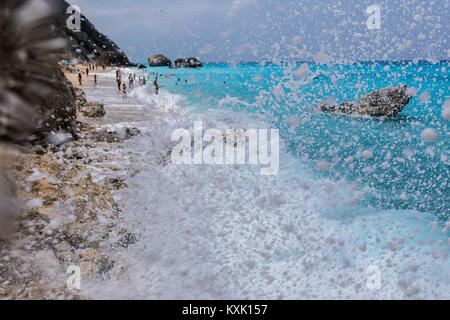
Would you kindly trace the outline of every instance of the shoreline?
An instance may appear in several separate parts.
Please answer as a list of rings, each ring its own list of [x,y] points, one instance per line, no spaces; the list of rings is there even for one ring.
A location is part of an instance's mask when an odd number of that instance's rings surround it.
[[[125,179],[121,171],[121,166],[129,165],[126,157],[111,151],[125,149],[125,141],[141,131],[130,124],[134,121],[119,121],[123,117],[120,110],[106,106],[108,116],[103,118],[93,118],[83,117],[78,111],[77,120],[81,136],[79,140],[66,143],[59,147],[35,148],[33,153],[24,148],[2,146],[2,165],[8,173],[8,180],[13,186],[13,196],[16,200],[20,213],[10,227],[8,238],[0,239],[0,261],[3,283],[0,283],[0,299],[90,299],[78,292],[66,289],[66,269],[71,265],[79,265],[85,281],[96,281],[103,277],[109,277],[111,273],[123,272],[120,267],[116,267],[121,261],[120,253],[112,248],[132,246],[136,241],[136,236],[124,229],[119,223],[121,211],[120,206],[114,199],[114,193],[118,190],[126,187]],[[109,83],[107,75],[110,71],[97,73],[99,86],[108,87]],[[76,87],[86,90],[93,87]],[[108,128],[112,124],[118,128]],[[128,120],[133,119],[128,114]],[[140,120],[137,115],[134,120]]]
[[[94,87],[94,82],[93,75],[97,73],[97,75],[111,72],[112,68],[107,66],[104,71],[100,66],[96,71],[95,68],[97,66],[94,66],[94,70],[89,70],[89,77],[86,77],[86,70],[89,65],[87,64],[77,64],[75,65],[65,65],[61,67],[61,69],[66,77],[71,83],[75,88],[79,88]],[[77,71],[80,71],[82,74],[82,84],[80,87],[77,75]]]
[[[99,76],[99,88],[83,87],[88,100],[96,100],[104,105],[107,114],[102,118],[77,117],[84,122],[82,139],[40,156],[28,155],[20,164],[25,175],[19,179],[26,184],[29,205],[43,205],[28,210],[27,218],[21,222],[24,230],[41,215],[50,221],[40,219],[37,230],[43,231],[50,243],[38,240],[37,252],[30,257],[59,275],[60,289],[39,286],[30,297],[86,299],[95,298],[152,298],[183,299],[193,295],[205,299],[256,298],[277,298],[272,293],[280,289],[285,282],[278,272],[277,265],[303,290],[282,290],[283,298],[313,298],[318,296],[332,298],[352,297],[375,298],[371,292],[349,286],[342,288],[336,283],[330,283],[322,276],[325,269],[330,277],[346,279],[347,283],[365,283],[365,268],[372,263],[380,244],[393,250],[385,250],[386,259],[379,262],[385,280],[392,282],[377,297],[410,297],[409,288],[414,296],[415,284],[405,289],[396,286],[398,271],[426,255],[428,249],[422,247],[408,259],[401,256],[402,244],[394,241],[383,227],[388,224],[400,236],[408,231],[404,228],[408,219],[414,218],[413,212],[376,211],[349,218],[344,227],[331,217],[322,215],[320,208],[324,201],[335,201],[336,189],[352,195],[352,186],[315,177],[300,167],[296,173],[285,166],[278,176],[268,179],[261,177],[250,167],[175,166],[170,163],[170,132],[175,128],[189,126],[198,118],[217,128],[252,126],[259,127],[267,125],[228,110],[212,110],[186,116],[167,108],[180,107],[172,94],[163,92],[157,99],[142,87],[124,101],[115,87],[113,73],[104,73]],[[81,265],[87,290],[77,295],[62,288],[67,277],[63,269],[70,264]],[[75,217],[75,221],[49,227],[60,212]],[[420,282],[421,296],[432,296],[434,288]],[[371,239],[359,238],[362,223],[371,233]],[[420,228],[427,228],[427,216],[412,221]],[[245,284],[248,291],[243,293],[231,285],[235,281]],[[10,292],[10,297],[24,297],[24,288]],[[211,287],[206,279],[217,279],[220,292]],[[426,261],[421,268],[435,270],[437,263]],[[438,250],[438,236],[425,234],[436,244],[429,249]],[[298,161],[283,152],[284,164]],[[416,240],[406,239],[405,245],[417,245]],[[36,236],[29,232],[25,235],[34,240]],[[438,292],[444,296],[445,286]],[[22,253],[29,249],[20,247]],[[426,275],[419,270],[418,276]]]

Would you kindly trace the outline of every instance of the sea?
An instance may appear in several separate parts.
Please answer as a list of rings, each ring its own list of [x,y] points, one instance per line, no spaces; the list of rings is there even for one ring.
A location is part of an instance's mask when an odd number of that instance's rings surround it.
[[[131,277],[125,282],[111,281],[107,297],[123,298],[190,299],[389,299],[450,298],[450,143],[449,119],[444,110],[450,108],[449,61],[412,61],[390,62],[318,63],[309,62],[263,63],[207,63],[200,69],[171,69],[163,67],[127,70],[139,77],[148,77],[147,85],[135,89],[130,96],[146,106],[144,113],[163,109],[170,115],[163,120],[146,123],[146,137],[136,137],[131,143],[136,162],[153,163],[153,168],[139,173],[128,180],[129,189],[123,191],[124,211],[140,240],[136,248],[127,252]],[[176,165],[170,162],[171,134],[178,128],[192,129],[195,121],[203,121],[203,128],[278,129],[281,141],[280,170],[276,176],[261,176],[257,167],[250,165]],[[322,101],[333,103],[358,100],[364,94],[383,88],[404,84],[415,96],[396,118],[376,118],[321,113],[315,106]],[[155,96],[152,84],[156,76],[161,87],[159,96]],[[92,289],[91,294],[102,297],[102,290]]]

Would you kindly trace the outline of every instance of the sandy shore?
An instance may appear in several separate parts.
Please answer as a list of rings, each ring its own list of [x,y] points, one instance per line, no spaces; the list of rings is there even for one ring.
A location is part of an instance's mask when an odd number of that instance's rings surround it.
[[[76,65],[65,66],[63,69],[64,74],[69,81],[71,82],[74,87],[94,87],[94,74],[98,75],[103,73],[107,73],[111,71],[112,67],[106,67],[104,71],[103,68],[99,67],[94,70],[89,70],[89,76],[86,75],[86,70],[89,66],[85,64],[78,64]],[[82,85],[80,86],[78,78],[77,70],[82,73]]]

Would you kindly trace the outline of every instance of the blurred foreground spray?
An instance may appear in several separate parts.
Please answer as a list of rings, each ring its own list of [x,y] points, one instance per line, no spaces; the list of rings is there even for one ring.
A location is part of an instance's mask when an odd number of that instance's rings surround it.
[[[0,0],[0,144],[0,158],[3,164],[7,160],[6,152],[12,144],[25,143],[34,139],[32,135],[42,123],[47,111],[43,102],[50,93],[54,80],[54,74],[50,71],[55,69],[58,55],[66,45],[66,41],[55,36],[50,19],[54,11],[46,0]],[[10,216],[17,210],[10,198],[10,186],[5,178],[4,165],[0,169],[0,235],[4,233]]]

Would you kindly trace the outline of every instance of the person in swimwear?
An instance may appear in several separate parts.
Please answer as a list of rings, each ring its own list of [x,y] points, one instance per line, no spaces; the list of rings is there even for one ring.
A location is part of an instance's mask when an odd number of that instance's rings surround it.
[[[124,101],[127,97],[127,88],[125,82],[123,85],[122,92],[122,94]]]

